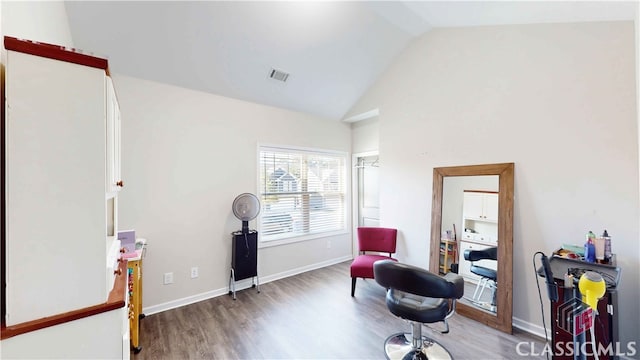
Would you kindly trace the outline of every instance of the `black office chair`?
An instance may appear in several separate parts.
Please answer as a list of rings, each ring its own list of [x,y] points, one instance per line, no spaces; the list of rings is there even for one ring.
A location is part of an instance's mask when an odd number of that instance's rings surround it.
[[[422,324],[444,322],[445,329],[441,333],[448,333],[449,329],[447,321],[455,312],[456,300],[463,296],[464,284],[463,278],[451,272],[441,277],[421,268],[388,260],[383,260],[374,263],[374,277],[376,282],[387,289],[386,304],[391,313],[410,322],[412,329],[411,334],[402,332],[389,336],[385,342],[385,350],[386,358],[391,360],[428,359],[452,359],[451,354],[440,344],[434,340],[422,335]]]
[[[470,272],[481,277],[481,278],[477,284],[471,301],[479,305],[487,305],[488,310],[495,312],[496,308],[497,280],[497,271],[493,269],[473,264],[475,261],[486,260],[490,260],[497,261],[497,247],[491,247],[483,250],[475,250],[469,249],[465,250],[464,255],[465,260],[471,261]],[[491,300],[489,304],[482,301],[482,296],[486,287],[491,288]]]

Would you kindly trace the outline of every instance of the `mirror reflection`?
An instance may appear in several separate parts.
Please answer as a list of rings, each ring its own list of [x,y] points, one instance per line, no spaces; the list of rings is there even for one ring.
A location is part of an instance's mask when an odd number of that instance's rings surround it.
[[[474,319],[486,325],[508,333],[512,333],[512,276],[514,169],[514,163],[438,167],[433,169],[433,187],[430,255],[430,271],[444,273],[450,271],[458,272],[465,280],[465,299],[457,303],[457,312],[461,315]]]
[[[445,274],[450,271],[460,274],[465,279],[465,296],[459,301],[495,315],[497,308],[497,281],[498,211],[499,177],[494,174],[484,176],[453,176],[444,178],[442,192],[441,255],[439,261],[439,274]]]

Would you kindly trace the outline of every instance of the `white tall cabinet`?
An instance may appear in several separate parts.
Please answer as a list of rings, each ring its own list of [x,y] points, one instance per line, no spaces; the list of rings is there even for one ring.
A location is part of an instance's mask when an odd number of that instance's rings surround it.
[[[6,56],[5,166],[6,266],[6,325],[10,326],[105,303],[114,285],[114,270],[118,269],[117,212],[117,195],[122,183],[120,178],[120,114],[106,60],[81,54],[75,51],[44,44],[5,38]],[[66,325],[60,330],[77,328],[78,335],[96,330],[82,327],[83,323],[100,326],[100,319],[105,319],[103,326],[113,326],[112,331],[101,329],[100,334],[111,333],[112,341],[105,339],[96,343],[119,343],[117,349],[90,349],[78,355],[93,358],[116,354],[123,358],[129,355],[124,343],[128,338],[128,327],[124,326],[127,312],[125,306],[121,310],[78,321],[74,326]],[[43,329],[19,339],[2,340],[3,352],[9,350],[12,342],[24,342],[27,336],[42,338]],[[60,356],[66,356],[63,348]]]

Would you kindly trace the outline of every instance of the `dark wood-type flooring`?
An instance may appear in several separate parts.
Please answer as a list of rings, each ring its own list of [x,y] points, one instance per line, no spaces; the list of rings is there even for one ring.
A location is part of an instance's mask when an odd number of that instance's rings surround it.
[[[355,298],[350,297],[349,261],[332,266],[261,285],[261,294],[254,289],[240,290],[235,301],[226,295],[149,316],[141,320],[140,353],[132,356],[132,360],[163,359],[384,359],[383,344],[387,337],[401,331],[409,332],[410,328],[407,322],[389,313],[384,302],[385,290],[372,280],[358,279]],[[456,314],[450,321],[450,332],[444,335],[423,326],[423,333],[444,345],[456,359],[515,359],[520,357],[516,349],[519,342],[534,343],[534,347],[521,345],[520,350],[542,352],[544,341],[514,328],[514,335],[508,335]],[[531,355],[528,359],[543,358]]]

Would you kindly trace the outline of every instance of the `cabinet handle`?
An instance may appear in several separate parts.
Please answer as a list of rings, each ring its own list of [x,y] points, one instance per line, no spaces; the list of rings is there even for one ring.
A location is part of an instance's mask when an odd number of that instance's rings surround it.
[[[114,275],[118,275],[118,276],[122,274],[122,271],[119,267],[118,269],[114,271]]]
[[[125,186],[124,185],[124,183],[121,179],[120,181],[116,182],[116,186],[121,187]]]

